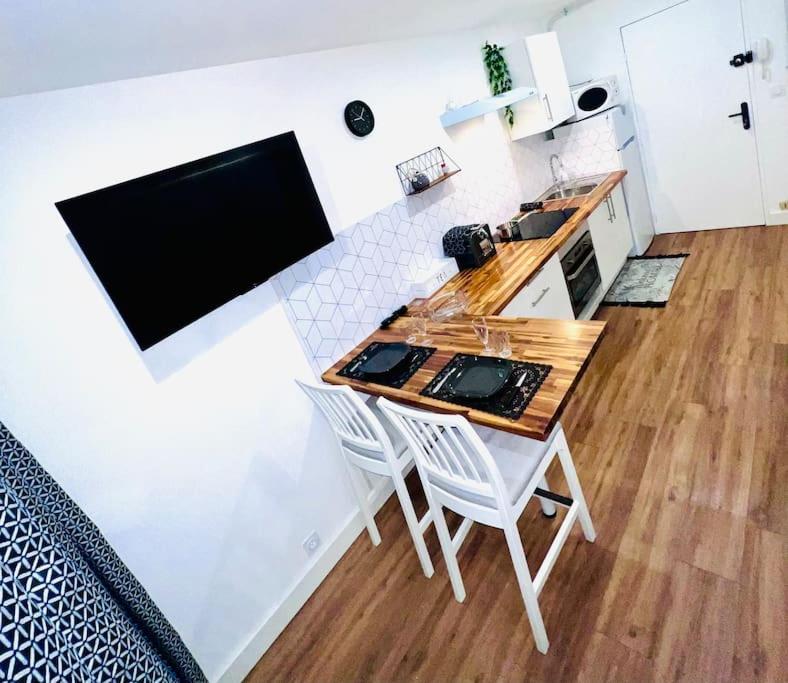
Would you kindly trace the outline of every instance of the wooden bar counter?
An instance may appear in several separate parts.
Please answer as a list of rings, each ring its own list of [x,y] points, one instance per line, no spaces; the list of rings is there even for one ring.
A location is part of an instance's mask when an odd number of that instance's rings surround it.
[[[427,337],[432,340],[424,345],[438,349],[401,389],[341,377],[338,372],[373,341],[389,342],[404,341],[408,335],[408,317],[400,318],[387,330],[378,330],[347,354],[322,375],[323,381],[333,384],[346,384],[362,392],[375,396],[381,396],[430,411],[458,413],[477,424],[540,440],[548,437],[564,406],[601,339],[606,323],[601,321],[571,321],[487,317],[490,330],[505,330],[509,332],[512,349],[510,359],[552,365],[552,370],[519,419],[515,421],[459,405],[424,396],[419,393],[452,358],[457,353],[481,354],[482,347],[473,330],[470,316],[459,316],[448,322],[428,324]]]

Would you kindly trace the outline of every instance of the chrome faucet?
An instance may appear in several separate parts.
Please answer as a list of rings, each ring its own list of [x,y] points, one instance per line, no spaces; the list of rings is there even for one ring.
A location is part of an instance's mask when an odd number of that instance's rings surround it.
[[[560,174],[561,172],[566,179],[566,172],[563,164],[560,158],[557,154],[552,154],[549,159],[550,169],[552,174],[552,178],[555,184],[559,184],[560,180]],[[555,162],[557,162],[558,168],[559,166],[559,171],[556,171]]]

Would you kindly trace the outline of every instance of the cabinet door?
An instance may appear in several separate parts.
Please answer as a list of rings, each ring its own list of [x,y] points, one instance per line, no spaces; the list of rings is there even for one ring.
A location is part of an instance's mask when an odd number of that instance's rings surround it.
[[[537,90],[543,107],[546,120],[551,128],[564,121],[574,114],[574,109],[564,64],[556,32],[550,32],[527,37],[525,41]]]
[[[554,255],[533,278],[514,298],[501,313],[501,316],[535,318],[546,318],[570,320],[574,319],[574,314],[558,256]]]
[[[511,140],[516,140],[550,130],[574,114],[574,110],[563,60],[556,34],[552,32],[530,36],[513,44],[508,46],[507,57],[515,85],[533,87],[537,89],[536,95],[514,105],[515,122],[510,131]]]
[[[632,240],[622,187],[620,183],[588,218],[588,222],[599,268],[603,290],[608,289],[621,269],[632,246]]]

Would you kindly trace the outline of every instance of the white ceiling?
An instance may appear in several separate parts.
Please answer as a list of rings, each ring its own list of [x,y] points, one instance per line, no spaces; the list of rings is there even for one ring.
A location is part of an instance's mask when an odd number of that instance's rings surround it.
[[[546,18],[568,2],[564,0],[0,0],[0,96],[12,95],[262,58],[357,44],[476,28],[490,24]]]

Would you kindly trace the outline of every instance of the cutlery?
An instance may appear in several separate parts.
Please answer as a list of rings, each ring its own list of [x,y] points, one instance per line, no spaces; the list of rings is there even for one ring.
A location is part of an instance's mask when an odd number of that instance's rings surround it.
[[[458,368],[457,365],[449,371],[449,372],[438,384],[431,392],[433,395],[437,393],[449,378]]]

